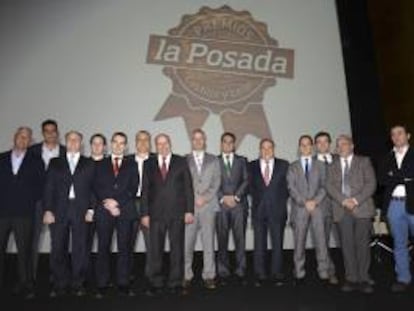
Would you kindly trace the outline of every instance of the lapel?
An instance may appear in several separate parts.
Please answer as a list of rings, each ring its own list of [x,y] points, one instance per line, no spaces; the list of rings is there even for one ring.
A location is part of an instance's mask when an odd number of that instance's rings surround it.
[[[401,169],[405,167],[407,162],[413,154],[413,149],[410,147],[409,147],[405,155],[401,164]],[[395,153],[393,153],[394,155],[394,162],[397,168],[398,168],[397,163],[395,156]]]
[[[171,154],[170,162],[168,166],[167,174],[165,180],[163,180],[161,172],[161,168],[158,162],[158,153],[155,157],[154,161],[156,166],[156,170],[157,176],[161,182],[166,183],[167,183],[171,175],[175,169],[176,156],[173,154]]]
[[[28,150],[27,150],[25,154],[21,164],[17,173],[15,176],[20,176],[25,169],[29,160],[28,157],[29,157]],[[12,151],[10,151],[9,154],[8,159],[9,157],[8,166],[10,174],[14,176],[13,172],[12,161]]]
[[[236,176],[234,176],[236,171],[236,166],[240,165],[239,164],[238,158],[235,153],[234,155],[233,153],[233,161],[231,165],[230,174],[231,179],[232,179]]]

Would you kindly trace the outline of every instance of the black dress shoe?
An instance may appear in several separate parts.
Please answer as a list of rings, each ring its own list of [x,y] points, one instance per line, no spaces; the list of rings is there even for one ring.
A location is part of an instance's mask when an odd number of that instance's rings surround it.
[[[64,289],[60,289],[60,288],[58,289],[54,288],[54,290],[53,288],[49,294],[50,299],[51,298],[55,298],[63,296],[66,294],[66,290]]]
[[[229,285],[230,283],[230,278],[228,277],[219,277],[218,282],[219,286],[224,286],[222,287]]]
[[[273,285],[277,287],[280,287],[284,285],[285,284],[285,280],[284,277],[276,277],[274,278],[273,279]]]
[[[295,278],[293,281],[293,285],[296,287],[301,287],[305,285],[305,277],[301,277],[303,278]]]
[[[374,290],[372,286],[369,282],[364,282],[359,285],[359,291],[365,294],[371,294],[375,291]]]
[[[347,281],[345,281],[345,282],[341,288],[341,291],[347,293],[355,291],[357,289],[357,285],[355,283]]]
[[[97,299],[103,299],[105,297],[107,289],[106,291],[106,288],[98,288],[96,291],[95,295],[93,296]]]
[[[30,300],[35,298],[35,293],[33,289],[27,289],[24,294],[24,299],[26,300]]]
[[[264,286],[265,282],[265,280],[263,279],[255,279],[254,283],[254,287],[259,288]]]
[[[126,286],[122,286],[118,288],[118,293],[120,296],[127,297],[134,297],[136,296],[135,292],[130,289],[130,288]]]
[[[406,292],[409,288],[409,284],[407,283],[399,282],[395,282],[391,287],[391,291],[394,293],[401,293]]]
[[[149,297],[157,297],[162,295],[163,293],[163,289],[161,288],[155,287],[151,287],[145,291],[145,295]]]
[[[86,293],[85,289],[81,286],[82,287],[77,287],[73,288],[73,292],[75,296],[80,297],[86,296],[85,295]]]
[[[235,279],[237,284],[243,286],[247,286],[248,284],[248,283],[245,277],[243,276],[236,276],[236,278]]]

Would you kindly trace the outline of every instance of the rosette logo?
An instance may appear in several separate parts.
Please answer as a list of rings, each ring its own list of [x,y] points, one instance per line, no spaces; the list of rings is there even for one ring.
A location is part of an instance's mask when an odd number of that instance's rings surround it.
[[[264,92],[275,85],[278,77],[292,79],[294,74],[294,53],[292,49],[280,48],[278,42],[269,35],[267,27],[263,22],[255,21],[248,11],[236,11],[226,5],[217,9],[204,7],[196,14],[183,16],[180,24],[168,31],[168,35],[150,35],[147,57],[147,63],[162,65],[164,74],[172,80],[172,92],[154,119],[163,120],[175,117],[183,117],[189,136],[193,129],[202,127],[211,113],[219,114],[225,131],[230,131],[237,134],[239,144],[246,135],[250,134],[260,138],[272,136],[262,103]]]

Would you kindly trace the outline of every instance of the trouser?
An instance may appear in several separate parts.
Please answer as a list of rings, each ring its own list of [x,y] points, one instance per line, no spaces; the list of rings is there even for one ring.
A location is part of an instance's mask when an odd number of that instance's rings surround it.
[[[316,208],[313,212],[309,212],[304,208],[296,208],[294,214],[293,228],[294,238],[294,274],[296,278],[301,278],[305,277],[306,243],[307,234],[310,227],[312,233],[316,255],[318,266],[318,274],[321,279],[327,279],[329,275],[328,274],[329,263],[328,258],[328,252],[325,234],[324,223],[324,216],[320,208]]]
[[[131,243],[132,254],[134,253],[139,234],[141,232],[143,236],[146,252],[145,270],[144,272],[146,277],[149,277],[150,271],[149,272],[150,266],[149,268],[150,256],[150,248],[149,233],[149,229],[145,227],[140,224],[140,220],[138,220],[133,222],[133,231]],[[139,198],[137,198],[135,203],[139,214],[141,202]],[[133,267],[131,264],[131,273],[133,273]]]
[[[372,227],[372,220],[369,218],[357,218],[347,211],[338,223],[339,232],[345,269],[345,278],[347,281],[356,283],[361,282],[369,282],[370,279],[369,274],[369,270],[371,258],[370,247],[370,243]]]
[[[167,233],[169,238],[170,251],[169,255],[170,259],[168,272],[168,280],[166,285],[171,288],[182,286],[184,275],[184,253],[185,231],[184,218],[178,218],[174,219],[152,219],[150,226],[150,281],[152,285],[157,288],[163,287],[166,279],[163,274],[163,257]]]
[[[325,214],[324,219],[324,224],[325,238],[327,250],[328,268],[328,273],[330,277],[332,277],[336,275],[336,270],[335,265],[332,259],[332,257],[330,251],[330,243],[331,235],[335,229],[335,234],[336,232],[335,228],[333,225],[333,221],[332,216],[326,216]],[[336,236],[336,234],[333,235]]]
[[[410,268],[410,262],[408,246],[409,237],[410,233],[414,237],[414,214],[408,214],[406,208],[406,202],[403,200],[398,200],[392,199],[389,205],[387,216],[394,242],[394,250],[395,272],[398,281],[404,283],[410,283],[412,279]]]
[[[119,287],[129,286],[129,277],[131,261],[131,245],[133,225],[133,220],[129,219],[123,219],[111,216],[107,211],[103,211],[96,219],[96,227],[98,239],[98,250],[95,268],[96,272],[97,288],[103,288],[109,285],[110,279],[110,267],[111,247],[114,230],[116,229],[117,243],[118,250],[116,264],[116,282]]]
[[[193,267],[193,256],[198,232],[200,232],[203,249],[203,267],[202,278],[205,280],[214,279],[216,275],[214,243],[215,227],[215,212],[211,207],[195,208],[195,218],[193,223],[185,225],[185,266],[184,270],[185,274],[185,280],[192,280],[194,276],[192,265]]]
[[[51,238],[51,270],[53,277],[53,281],[55,289],[64,289],[68,286],[74,288],[78,288],[82,286],[85,280],[86,272],[85,262],[87,241],[87,224],[83,221],[68,221],[62,223],[58,222],[51,225],[53,228]],[[69,259],[69,242],[71,236],[71,249],[70,262]]]
[[[228,249],[230,233],[232,231],[235,246],[236,260],[235,274],[240,277],[244,277],[246,272],[245,236],[246,220],[246,215],[244,207],[240,205],[233,208],[229,208],[221,207],[219,211],[216,214],[216,226],[218,243],[217,270],[219,277],[225,278],[230,276],[231,272]]]
[[[285,222],[278,221],[270,217],[263,217],[259,218],[253,218],[254,240],[254,270],[255,276],[259,279],[266,279],[268,274],[265,266],[267,249],[268,236],[270,232],[270,237],[272,249],[271,256],[271,265],[270,270],[272,278],[273,277],[279,278],[283,276],[283,243],[285,226]]]
[[[32,268],[31,261],[32,241],[33,219],[4,218],[0,218],[0,285],[3,285],[4,279],[4,263],[8,240],[11,233],[14,234],[17,250],[18,278],[19,286],[29,289],[33,288]]]
[[[31,253],[32,261],[32,265],[33,279],[36,280],[37,278],[38,267],[39,255],[39,247],[41,243],[42,242],[43,242],[41,238],[43,237],[42,232],[46,227],[43,223],[43,213],[44,215],[43,205],[41,201],[40,201],[36,204],[35,209],[34,222],[33,226],[32,249]]]

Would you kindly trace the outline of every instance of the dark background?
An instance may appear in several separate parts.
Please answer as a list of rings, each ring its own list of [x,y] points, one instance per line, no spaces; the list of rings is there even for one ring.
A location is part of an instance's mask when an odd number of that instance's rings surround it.
[[[414,130],[414,0],[337,0],[337,7],[345,66],[351,116],[352,130],[357,152],[370,156],[376,162],[390,147],[388,131],[391,125],[401,123],[407,125],[413,134]]]

